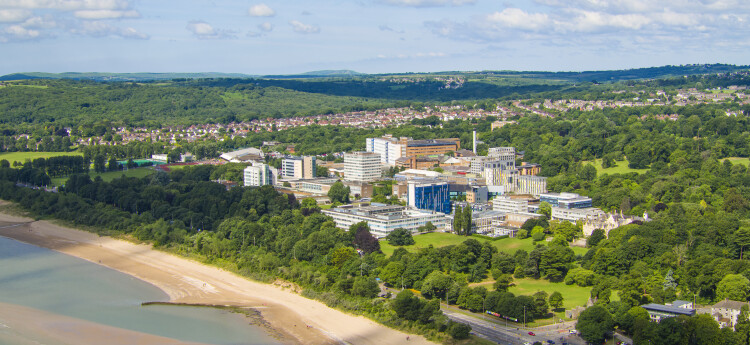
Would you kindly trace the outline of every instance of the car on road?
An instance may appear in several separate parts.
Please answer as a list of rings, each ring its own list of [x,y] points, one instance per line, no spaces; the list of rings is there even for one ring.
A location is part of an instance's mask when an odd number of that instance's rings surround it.
[[[577,330],[573,329],[571,330],[569,330],[569,334],[577,334],[578,332]]]
[[[533,332],[528,332],[528,335],[533,336],[535,336],[535,333]]]

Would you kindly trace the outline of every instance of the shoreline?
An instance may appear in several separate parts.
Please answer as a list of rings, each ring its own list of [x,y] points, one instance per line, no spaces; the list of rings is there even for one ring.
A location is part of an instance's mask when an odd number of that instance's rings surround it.
[[[351,315],[329,307],[321,302],[309,299],[282,287],[253,281],[217,267],[211,266],[186,258],[153,249],[151,245],[134,243],[76,229],[68,228],[45,221],[37,221],[24,217],[11,215],[0,212],[0,235],[33,245],[50,249],[114,269],[149,283],[164,291],[169,297],[168,303],[213,306],[218,305],[258,311],[269,333],[285,343],[316,344],[335,344],[340,343],[363,344],[434,344],[423,337],[394,330],[362,316]],[[0,205],[9,203],[2,201]]]

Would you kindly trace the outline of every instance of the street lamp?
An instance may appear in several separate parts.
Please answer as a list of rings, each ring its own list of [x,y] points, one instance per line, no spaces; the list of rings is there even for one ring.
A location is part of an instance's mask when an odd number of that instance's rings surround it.
[[[524,328],[526,328],[526,306],[522,307],[524,308]]]

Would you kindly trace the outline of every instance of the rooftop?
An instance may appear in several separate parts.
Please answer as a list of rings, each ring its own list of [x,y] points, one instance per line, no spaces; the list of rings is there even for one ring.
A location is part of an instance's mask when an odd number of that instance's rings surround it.
[[[685,315],[690,316],[695,315],[695,309],[690,309],[664,305],[658,304],[654,304],[653,303],[640,306],[649,311],[654,311],[667,313],[681,315]]]

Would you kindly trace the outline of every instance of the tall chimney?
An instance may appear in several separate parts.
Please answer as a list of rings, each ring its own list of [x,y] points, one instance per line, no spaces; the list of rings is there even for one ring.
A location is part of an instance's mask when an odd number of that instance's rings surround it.
[[[477,151],[476,150],[476,145],[477,137],[475,129],[473,132],[473,152],[475,155]]]

